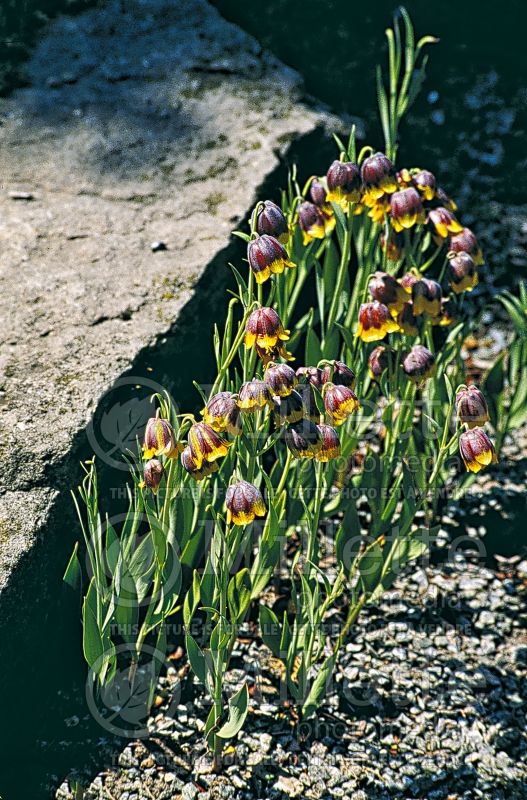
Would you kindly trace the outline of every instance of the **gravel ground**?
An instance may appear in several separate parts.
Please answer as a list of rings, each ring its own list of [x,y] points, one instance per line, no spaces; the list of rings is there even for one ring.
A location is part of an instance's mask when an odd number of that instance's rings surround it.
[[[175,798],[207,800],[223,798],[282,800],[287,797],[368,800],[408,798],[432,800],[513,799],[527,798],[527,738],[525,721],[527,676],[527,561],[524,554],[500,555],[504,550],[489,540],[482,520],[496,513],[500,518],[501,543],[507,551],[507,533],[518,549],[518,502],[524,502],[518,488],[525,473],[526,431],[507,447],[503,463],[478,478],[462,501],[450,501],[445,508],[441,533],[429,560],[408,569],[378,606],[365,609],[341,658],[333,687],[315,722],[298,724],[292,709],[279,705],[278,666],[258,639],[242,636],[229,677],[234,684],[247,674],[252,690],[252,707],[244,730],[227,753],[229,761],[223,775],[214,775],[201,737],[208,706],[199,686],[189,683],[183,651],[176,650],[159,688],[159,709],[149,723],[151,736],[108,753],[108,768],[91,781],[85,799],[133,800]],[[74,797],[66,780],[55,795],[58,800]]]

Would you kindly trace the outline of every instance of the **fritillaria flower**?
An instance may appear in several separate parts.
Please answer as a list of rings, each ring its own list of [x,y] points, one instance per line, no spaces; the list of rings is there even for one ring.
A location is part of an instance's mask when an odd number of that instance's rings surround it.
[[[390,350],[383,345],[379,345],[373,349],[368,358],[368,367],[370,376],[374,379],[380,378],[385,370],[389,368],[390,364]]]
[[[327,194],[326,188],[324,186],[317,178],[313,178],[311,182],[309,192],[311,200],[315,205],[322,209],[326,209],[328,205]]]
[[[158,459],[154,458],[148,461],[144,466],[143,477],[143,485],[152,490],[153,494],[157,493],[160,484],[164,473],[164,467]]]
[[[326,365],[322,371],[322,384],[332,383],[354,389],[356,384],[356,376],[352,369],[343,362],[338,360],[334,360],[331,365]]]
[[[463,230],[462,225],[458,222],[450,211],[442,206],[429,211],[428,216],[428,221],[431,225],[435,234],[439,237],[440,240],[447,239],[450,234],[456,234]]]
[[[422,201],[416,189],[412,187],[391,194],[390,205],[391,220],[395,231],[399,232],[405,229],[409,229],[419,222],[424,220]]]
[[[364,198],[368,205],[373,201],[377,200],[385,194],[390,194],[396,191],[397,185],[393,163],[389,160],[385,154],[378,152],[364,160],[361,169],[361,176],[365,191]]]
[[[493,463],[497,463],[497,457],[494,446],[490,439],[482,428],[475,428],[461,433],[459,440],[459,450],[467,471],[476,473],[485,467]]]
[[[314,239],[323,239],[335,226],[335,218],[327,214],[318,206],[311,202],[305,201],[300,206],[298,210],[299,222],[303,235],[304,246]]]
[[[464,252],[469,254],[473,259],[476,265],[480,267],[484,262],[483,256],[476,237],[469,228],[463,228],[460,232],[452,236],[450,240],[449,247],[450,251],[456,253]]]
[[[400,311],[408,299],[408,295],[406,291],[393,276],[381,271],[377,271],[373,275],[368,285],[369,292],[375,300],[387,306],[394,316]]]
[[[363,341],[370,342],[381,340],[389,333],[399,331],[399,326],[393,319],[387,306],[377,301],[369,303],[362,304],[359,311],[356,336],[360,337]]]
[[[172,426],[167,420],[160,417],[153,417],[148,420],[146,425],[144,438],[143,451],[143,457],[148,460],[155,456],[163,455],[169,458],[177,457],[179,450]]]
[[[433,318],[439,315],[441,310],[442,292],[440,284],[433,280],[425,278],[420,278],[412,287],[413,314],[416,316],[426,313]]]
[[[227,455],[231,443],[226,440],[216,431],[209,425],[204,422],[197,422],[192,425],[188,433],[188,444],[197,470],[201,469],[204,462],[211,463]]]
[[[464,386],[457,392],[455,402],[457,416],[459,421],[467,425],[470,429],[482,426],[489,420],[489,414],[486,400],[482,392],[474,385]]]
[[[292,392],[298,381],[295,371],[288,364],[278,364],[270,363],[267,367],[265,371],[264,379],[270,389],[272,394],[281,397],[286,397]]]
[[[286,267],[295,267],[295,265],[288,257],[287,252],[281,243],[277,239],[269,235],[265,234],[249,242],[248,247],[248,261],[257,283],[262,283],[269,279],[272,274],[279,274],[283,272]]]
[[[284,434],[285,443],[294,457],[301,458],[313,458],[323,445],[321,434],[317,425],[309,419],[302,419],[302,420],[287,427]]]
[[[289,236],[287,221],[280,207],[271,201],[264,201],[257,215],[256,224],[256,230],[260,236],[267,234],[277,239],[282,243],[287,243]]]
[[[413,303],[410,301],[405,303],[401,310],[396,317],[396,321],[399,326],[401,331],[407,335],[412,336],[416,336],[418,333],[418,324],[417,319],[414,314]]]
[[[300,367],[295,371],[298,378],[314,386],[320,390],[323,384],[323,371],[318,367],[306,366],[308,367]]]
[[[326,462],[338,458],[341,454],[341,449],[339,437],[337,431],[329,425],[321,423],[317,427],[321,436],[322,444],[320,448],[315,454],[315,459],[321,462]]]
[[[436,179],[432,172],[423,169],[416,172],[411,176],[411,180],[416,189],[420,192],[426,201],[430,201],[434,199],[436,191]]]
[[[218,432],[227,432],[234,436],[239,435],[243,432],[241,417],[236,396],[230,392],[220,392],[211,397],[205,407],[201,412],[205,422]]]
[[[243,480],[228,487],[226,494],[227,523],[237,525],[246,525],[252,522],[257,517],[264,517],[267,511],[261,492],[255,485]]]
[[[272,396],[269,386],[266,382],[258,379],[254,379],[243,384],[240,389],[238,395],[238,406],[243,411],[252,413],[273,405]]]
[[[306,414],[306,410],[304,406],[303,397],[300,392],[293,390],[288,396],[277,396],[273,398],[274,408],[274,414],[275,424],[279,427],[287,423],[294,423],[300,421]],[[306,389],[311,387],[302,387]]]
[[[359,201],[361,196],[361,176],[360,171],[356,164],[349,162],[343,162],[335,160],[328,169],[326,177],[328,189],[327,198],[327,202],[333,202],[341,205],[345,211],[350,203]]]
[[[197,481],[199,481],[218,471],[218,462],[216,461],[212,462],[202,461],[201,466],[198,467],[198,460],[193,454],[190,446],[186,446],[182,452],[180,458],[183,468]]]
[[[427,348],[422,345],[415,345],[405,357],[402,364],[403,370],[407,377],[414,382],[420,384],[433,375],[435,371],[435,359],[433,355]]]
[[[252,312],[247,320],[244,341],[246,348],[254,347],[261,358],[266,363],[276,356],[281,356],[286,359],[291,357],[282,343],[289,339],[289,331],[284,328],[279,316],[275,310],[269,307],[261,307]]]
[[[350,388],[346,386],[329,383],[324,387],[323,397],[325,409],[327,413],[334,425],[339,426],[354,412],[360,408],[360,404],[358,398]]]
[[[461,252],[449,259],[448,270],[449,285],[457,295],[465,291],[470,291],[478,284],[478,275],[476,265],[473,258],[467,252]]]

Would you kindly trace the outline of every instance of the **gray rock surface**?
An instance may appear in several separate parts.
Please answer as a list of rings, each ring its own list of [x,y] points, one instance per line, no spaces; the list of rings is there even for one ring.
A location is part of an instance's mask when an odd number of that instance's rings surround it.
[[[104,391],[129,367],[137,353],[170,327],[191,296],[204,267],[227,245],[232,227],[250,210],[258,187],[278,163],[278,157],[295,137],[307,134],[330,120],[325,112],[301,103],[301,78],[262,50],[255,40],[225,21],[203,0],[129,0],[125,3],[112,2],[74,18],[63,17],[52,25],[29,63],[29,85],[0,105],[0,464],[0,591],[23,553],[30,549],[61,487],[53,477],[53,465],[61,464],[67,475],[67,455],[75,436],[84,429]]]

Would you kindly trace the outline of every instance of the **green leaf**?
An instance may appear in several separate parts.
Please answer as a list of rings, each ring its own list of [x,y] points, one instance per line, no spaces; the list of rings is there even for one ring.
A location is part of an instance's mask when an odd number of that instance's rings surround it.
[[[194,673],[202,684],[207,687],[208,670],[207,661],[203,652],[191,635],[187,633],[185,638],[187,655],[191,668]]]
[[[76,542],[74,548],[63,576],[63,581],[73,589],[76,590],[80,589],[82,581],[82,572],[78,555],[78,542]]]
[[[305,720],[313,715],[320,705],[326,693],[334,670],[336,658],[336,654],[333,654],[326,659],[314,680],[308,695],[302,707],[302,715]]]
[[[242,687],[228,700],[229,712],[227,720],[217,733],[217,736],[223,739],[230,739],[234,737],[242,727],[248,712],[249,702],[249,696],[247,684],[245,682]]]
[[[251,600],[251,584],[250,575],[248,569],[244,568],[230,580],[227,593],[229,608],[233,621],[238,621],[242,620],[246,613]]]
[[[147,595],[151,584],[151,578],[154,567],[154,550],[151,531],[143,539],[133,553],[130,560],[128,570],[135,584],[139,602],[141,603]]]
[[[95,579],[92,577],[83,604],[83,650],[86,661],[91,668],[99,671],[105,651],[105,646],[102,634],[99,628],[97,614],[97,593]]]
[[[375,589],[379,581],[383,564],[383,552],[378,542],[375,542],[367,548],[360,559],[359,568],[363,590],[369,596]]]
[[[278,619],[274,612],[267,606],[261,604],[259,615],[260,632],[265,645],[269,648],[275,657],[281,658],[281,645],[282,633],[280,624]]]

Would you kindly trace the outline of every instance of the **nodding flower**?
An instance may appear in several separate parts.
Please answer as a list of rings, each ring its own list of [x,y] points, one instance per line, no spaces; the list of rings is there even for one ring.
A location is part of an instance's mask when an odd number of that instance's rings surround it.
[[[406,272],[399,280],[400,285],[405,289],[405,291],[411,295],[413,286],[421,277],[413,272]]]
[[[344,423],[349,416],[360,408],[360,403],[357,397],[349,387],[341,385],[336,385],[332,383],[327,383],[324,388],[323,396],[325,409],[327,413],[334,425],[339,426]]]
[[[432,227],[434,232],[439,239],[439,244],[443,239],[447,239],[449,235],[461,232],[463,229],[462,225],[460,224],[449,210],[443,207],[439,207],[429,211],[428,216],[428,221]]]
[[[148,460],[155,456],[163,455],[169,458],[175,458],[180,452],[172,426],[167,420],[160,417],[152,417],[147,422],[144,435],[143,454],[143,459]]]
[[[484,262],[483,256],[476,237],[472,231],[468,228],[464,228],[458,233],[451,236],[449,247],[450,251],[456,253],[464,252],[469,254],[473,259],[476,265],[480,267]]]
[[[411,180],[416,189],[420,192],[426,201],[430,201],[434,199],[436,192],[436,179],[433,173],[424,169],[416,172],[411,176]]]
[[[421,198],[415,188],[411,187],[391,194],[390,205],[391,220],[394,229],[398,232],[412,227],[418,223],[424,222],[424,212]]]
[[[191,447],[187,445],[182,452],[180,458],[183,468],[197,481],[199,481],[218,471],[218,465],[217,461],[212,462],[202,461],[200,466],[198,466],[199,461],[193,453]]]
[[[476,428],[462,432],[459,439],[459,450],[467,471],[477,473],[485,467],[493,463],[497,463],[497,455],[493,443],[483,429],[479,428]]]
[[[328,189],[327,202],[333,202],[340,205],[345,211],[350,203],[354,203],[359,201],[361,196],[361,176],[360,171],[357,165],[351,162],[343,162],[335,160],[328,169],[326,177]]]
[[[243,431],[241,416],[236,397],[232,392],[220,392],[211,397],[204,408],[201,412],[205,422],[218,432],[227,432],[235,436],[240,435]]]
[[[211,463],[227,455],[231,443],[226,440],[216,431],[209,425],[204,422],[197,422],[192,425],[188,433],[188,444],[197,469],[200,470],[204,462]]]
[[[247,320],[244,341],[246,348],[254,347],[264,362],[271,360],[275,356],[281,356],[287,359],[291,357],[282,343],[289,339],[289,330],[284,329],[281,319],[275,310],[269,307],[261,307],[252,312]]]
[[[317,425],[311,420],[305,418],[298,422],[290,425],[285,430],[284,435],[285,443],[293,456],[299,458],[313,458],[323,445],[321,434]]]
[[[295,371],[288,364],[278,364],[270,363],[265,370],[264,379],[271,390],[271,394],[281,397],[286,397],[292,392],[298,381]]]
[[[458,420],[462,423],[467,425],[469,429],[483,426],[489,419],[489,414],[486,400],[482,392],[474,385],[462,386],[456,395],[455,403]]]
[[[322,209],[327,209],[328,205],[327,194],[326,188],[317,178],[313,178],[310,185],[309,193],[312,203]]]
[[[457,210],[457,205],[453,199],[446,193],[442,187],[438,186],[435,193],[436,199],[439,203],[448,210],[454,212]]]
[[[334,229],[335,225],[335,218],[322,210],[320,207],[308,201],[304,201],[300,206],[298,210],[299,222],[303,235],[303,242],[305,246],[314,239],[322,239]]]
[[[267,512],[264,500],[260,491],[255,485],[246,481],[242,480],[228,487],[226,493],[226,498],[225,503],[227,511],[227,523],[241,526],[249,524],[254,521],[255,517],[263,517]]]
[[[373,349],[368,358],[368,365],[369,373],[372,379],[377,379],[381,377],[385,370],[389,368],[391,356],[390,354],[394,352],[391,348],[388,348],[383,345],[379,345]]]
[[[361,175],[364,188],[364,200],[368,205],[382,197],[385,194],[391,194],[397,190],[397,184],[394,166],[384,153],[377,152],[364,161],[361,168]]]
[[[273,398],[274,406],[274,418],[276,426],[280,427],[286,423],[294,423],[299,421],[305,416],[309,416],[306,412],[302,394],[294,389],[288,396],[276,396]],[[304,389],[309,387],[303,386]]]
[[[393,319],[387,306],[377,301],[374,301],[370,303],[362,304],[359,311],[356,335],[364,341],[369,342],[383,340],[388,333],[399,331],[399,326]]]
[[[409,300],[402,308],[396,317],[396,321],[403,333],[410,336],[416,336],[418,333],[418,321],[414,314],[413,303]]]
[[[310,384],[320,390],[323,384],[323,371],[318,367],[309,366],[305,367],[300,367],[296,370],[296,374],[299,379]]]
[[[292,393],[291,397],[295,394],[299,394],[301,398],[303,406],[303,416],[308,418],[317,423],[320,419],[320,412],[317,405],[313,389],[314,384],[310,383],[308,379],[302,378],[297,386],[296,390]],[[287,420],[291,422],[295,420]]]
[[[440,284],[433,280],[425,278],[420,278],[412,287],[413,314],[416,316],[426,313],[431,317],[435,317],[441,313],[442,290]]]
[[[295,264],[289,260],[286,250],[280,242],[272,236],[265,234],[249,242],[247,254],[250,267],[255,277],[257,283],[262,283],[269,279],[272,274],[279,274],[283,272],[286,267],[295,267]]]
[[[331,365],[326,365],[322,371],[322,383],[326,384],[331,382],[337,385],[347,386],[349,388],[354,389],[356,384],[356,376],[353,370],[343,362],[338,360],[334,360]]]
[[[266,200],[263,204],[257,214],[256,225],[256,230],[260,236],[266,234],[278,239],[278,241],[285,244],[289,239],[289,231],[287,221],[280,207],[271,201]]]
[[[337,458],[341,456],[341,449],[339,437],[337,431],[329,425],[321,423],[317,427],[321,436],[322,444],[320,448],[315,454],[315,459],[324,463]]]
[[[147,488],[151,489],[154,494],[156,494],[159,488],[164,472],[163,466],[159,460],[155,458],[148,461],[144,466],[142,486],[146,486]]]
[[[258,379],[254,379],[243,384],[238,393],[238,406],[243,411],[251,413],[263,409],[267,407],[271,408],[273,404],[271,391],[267,383]]]
[[[473,258],[467,252],[461,252],[449,259],[448,270],[449,285],[457,295],[465,291],[470,291],[478,284],[478,277],[477,268]]]
[[[400,311],[408,299],[408,295],[406,291],[393,276],[385,272],[377,271],[373,274],[368,286],[369,292],[375,300],[387,306],[394,316]]]
[[[432,353],[425,347],[421,345],[415,345],[405,357],[402,364],[403,370],[407,377],[414,382],[420,384],[433,375],[435,371],[435,359]]]

